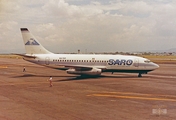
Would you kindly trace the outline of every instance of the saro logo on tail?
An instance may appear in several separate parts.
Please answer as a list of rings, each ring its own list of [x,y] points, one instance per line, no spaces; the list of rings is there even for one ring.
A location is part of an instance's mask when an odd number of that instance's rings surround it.
[[[29,38],[31,39],[27,41],[25,45],[38,45],[40,44],[36,42],[35,39],[31,38]]]

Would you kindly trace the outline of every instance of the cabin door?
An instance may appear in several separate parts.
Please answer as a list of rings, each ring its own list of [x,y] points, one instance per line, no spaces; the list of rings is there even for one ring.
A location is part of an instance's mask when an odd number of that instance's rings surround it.
[[[134,65],[135,67],[139,67],[139,59],[134,59]]]

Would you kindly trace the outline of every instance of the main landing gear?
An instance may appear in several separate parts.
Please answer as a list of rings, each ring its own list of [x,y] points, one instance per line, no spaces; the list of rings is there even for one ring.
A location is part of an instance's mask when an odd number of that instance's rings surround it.
[[[140,73],[139,72],[138,77],[142,77],[142,74],[147,74],[147,72],[142,72],[144,73]]]
[[[138,77],[142,77],[142,73],[140,73],[139,72]]]

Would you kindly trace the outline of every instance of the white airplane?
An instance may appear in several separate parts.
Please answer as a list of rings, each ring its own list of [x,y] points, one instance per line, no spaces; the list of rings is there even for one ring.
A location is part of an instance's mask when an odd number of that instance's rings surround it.
[[[61,66],[63,66],[67,73],[71,74],[86,75],[91,75],[95,76],[99,75],[103,72],[117,72],[134,73],[138,73],[138,77],[142,77],[142,74],[146,74],[150,71],[152,71],[160,67],[156,64],[145,58],[140,57],[136,56],[118,55],[112,55],[82,54],[55,54],[45,49],[39,42],[29,31],[27,28],[21,28],[22,36],[24,41],[26,52],[26,54],[17,54],[23,56],[23,59],[30,62],[48,67],[56,69],[61,69]]]

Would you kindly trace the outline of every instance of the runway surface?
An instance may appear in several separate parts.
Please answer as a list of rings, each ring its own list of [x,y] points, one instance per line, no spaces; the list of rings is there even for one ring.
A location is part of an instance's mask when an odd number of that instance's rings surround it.
[[[95,78],[81,78],[74,75],[70,75],[63,71],[56,70],[33,64],[20,59],[16,59],[0,58],[0,120],[128,120],[126,119],[135,120],[176,120],[176,64],[160,64],[160,68],[143,76],[142,78],[138,78],[137,74],[107,73],[103,73],[101,77]],[[49,87],[49,81],[48,83],[49,76],[53,76],[53,87]],[[24,65],[26,68],[26,72],[22,72]]]

